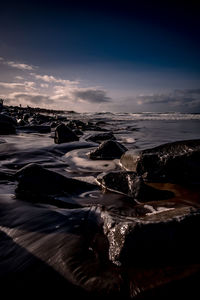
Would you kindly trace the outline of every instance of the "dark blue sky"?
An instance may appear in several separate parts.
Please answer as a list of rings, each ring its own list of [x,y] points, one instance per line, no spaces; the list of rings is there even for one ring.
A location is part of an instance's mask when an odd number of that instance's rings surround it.
[[[103,1],[36,1],[8,1],[1,5],[0,16],[0,37],[1,77],[0,92],[2,96],[6,96],[11,103],[16,102],[37,104],[34,95],[41,94],[41,104],[55,106],[59,105],[63,108],[69,106],[75,109],[78,104],[82,110],[112,109],[117,110],[129,109],[133,111],[150,110],[154,111],[167,110],[196,111],[200,108],[200,102],[198,93],[200,81],[200,29],[199,6],[192,1],[188,4],[167,1],[159,4],[153,1]],[[185,99],[165,101],[176,94],[176,90],[181,90],[184,98],[192,88],[193,92],[186,105]],[[47,87],[42,87],[38,76],[52,76],[56,79],[40,78]],[[67,86],[60,79],[71,81]],[[24,68],[19,64],[25,64],[31,68]],[[149,101],[150,97],[155,97],[155,101]],[[32,90],[28,90],[27,85],[32,86]],[[23,84],[27,82],[23,90]],[[90,99],[87,101],[87,94]]]

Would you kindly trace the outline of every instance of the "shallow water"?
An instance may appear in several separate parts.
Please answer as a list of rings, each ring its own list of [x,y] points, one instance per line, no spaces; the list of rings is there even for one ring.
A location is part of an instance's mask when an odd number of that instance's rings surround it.
[[[44,167],[58,172],[63,175],[96,184],[94,190],[85,192],[77,196],[69,197],[57,197],[58,201],[66,203],[70,208],[60,208],[46,204],[31,204],[15,199],[16,181],[0,180],[0,195],[1,217],[0,229],[6,242],[0,254],[11,251],[10,259],[14,262],[10,272],[4,270],[10,267],[10,261],[5,259],[5,264],[1,264],[0,279],[7,273],[8,279],[19,284],[21,280],[26,282],[24,275],[17,280],[17,274],[24,274],[22,270],[28,269],[28,275],[32,274],[32,278],[44,276],[49,272],[49,279],[52,283],[56,277],[59,283],[65,278],[71,278],[71,282],[76,285],[76,281],[84,283],[89,291],[94,283],[106,290],[121,285],[121,279],[118,268],[110,263],[106,255],[107,243],[104,239],[102,233],[98,233],[96,240],[101,240],[102,244],[95,245],[104,258],[94,255],[91,245],[87,246],[90,251],[86,254],[84,250],[85,240],[90,233],[87,226],[87,222],[93,222],[92,211],[98,211],[98,207],[106,207],[109,211],[131,218],[139,216],[152,216],[171,209],[174,204],[178,205],[188,204],[199,208],[200,202],[199,186],[189,187],[166,183],[165,184],[151,183],[147,184],[160,189],[173,191],[175,196],[166,203],[153,207],[150,203],[137,211],[133,209],[136,203],[121,195],[109,192],[103,194],[96,182],[96,177],[101,173],[121,169],[119,160],[107,161],[96,161],[88,159],[88,152],[99,144],[84,141],[89,135],[95,133],[94,131],[85,131],[79,142],[75,142],[56,145],[50,134],[24,133],[18,131],[17,135],[0,136],[0,170],[9,174],[14,174],[20,168],[29,163],[38,163]],[[100,127],[113,132],[117,140],[130,149],[144,149],[179,140],[196,139],[200,138],[200,114],[153,114],[149,113],[137,114],[122,114],[98,113],[96,114],[67,114],[68,119],[77,119],[82,121],[103,122]],[[194,274],[200,269],[198,264],[187,268],[180,271],[169,268],[156,270],[138,268],[134,272],[131,268],[125,271],[127,277],[133,278],[139,292],[153,286],[159,286],[173,278],[181,277],[183,273]],[[65,260],[69,251],[74,251],[81,261],[71,262]],[[83,263],[83,258],[88,263],[79,269],[79,263]],[[30,266],[35,263],[39,267],[32,270]],[[136,296],[136,288],[129,287],[133,289],[132,296]],[[99,222],[95,219],[94,225]],[[18,258],[17,253],[22,253]],[[40,270],[42,275],[37,275]],[[117,289],[116,294],[121,293]],[[83,215],[81,220],[80,213]]]

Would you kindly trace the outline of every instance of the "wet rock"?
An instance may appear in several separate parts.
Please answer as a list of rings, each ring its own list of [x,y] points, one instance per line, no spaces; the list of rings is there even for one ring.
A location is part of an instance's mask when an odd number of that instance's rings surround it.
[[[23,119],[19,119],[18,118],[17,123],[19,126],[23,126],[27,125],[27,122]]]
[[[77,141],[79,140],[78,136],[67,126],[63,124],[61,124],[57,126],[55,130],[55,135],[54,142],[57,144],[64,143],[68,142]]]
[[[102,141],[109,140],[116,140],[116,139],[112,132],[105,132],[107,133],[103,133],[93,134],[91,135],[85,140],[94,142],[98,143],[101,143]]]
[[[109,244],[109,256],[111,261],[118,265],[153,266],[176,265],[194,263],[198,260],[200,248],[198,238],[198,229],[200,225],[200,209],[185,205],[174,207],[167,207],[151,204],[153,205],[144,205],[149,211],[145,216],[134,218],[127,218],[108,211],[102,212],[101,216],[104,221],[104,232],[108,238]]]
[[[98,148],[94,150],[89,153],[89,157],[92,159],[103,159],[107,160],[118,159],[127,151],[127,148],[121,144],[115,141],[109,140],[110,141],[105,141],[100,144]]]
[[[16,132],[15,126],[11,123],[0,121],[0,135],[4,135],[15,134]]]
[[[166,144],[150,149],[144,150],[137,154],[128,152],[121,158],[121,162],[127,169],[135,171],[147,179],[153,181],[158,181],[185,182],[189,183],[194,182],[200,182],[200,140],[187,140],[185,141],[180,141]]]
[[[36,118],[36,121],[40,124],[41,124],[53,121],[54,118],[50,116],[41,114],[37,114],[35,120]]]
[[[79,129],[74,129],[73,131],[78,137],[78,135],[81,136],[83,135],[83,132]]]
[[[15,118],[12,118],[12,117],[2,113],[0,113],[0,122],[7,123],[14,125],[14,126],[17,125],[17,122]]]
[[[16,195],[23,199],[25,198],[31,201],[46,201],[50,196],[59,195],[69,195],[78,194],[84,191],[88,191],[89,190],[94,189],[94,185],[81,181],[66,177],[60,174],[50,170],[46,169],[41,166],[37,164],[31,163],[16,172],[15,178],[18,180],[18,185],[16,189]]]
[[[173,193],[169,191],[159,190],[145,184],[142,177],[133,172],[119,171],[114,171],[109,173],[97,176],[97,180],[101,186],[105,189],[115,192],[124,194],[137,200],[144,202],[155,200],[167,199],[173,197],[174,195]]]
[[[68,127],[72,129],[76,129],[85,130],[87,126],[86,123],[83,122],[79,120],[72,120],[68,122],[67,125]]]

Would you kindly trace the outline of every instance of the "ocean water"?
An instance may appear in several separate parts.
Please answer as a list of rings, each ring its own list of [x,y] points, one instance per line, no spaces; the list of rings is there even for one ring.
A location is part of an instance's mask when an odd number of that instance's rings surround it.
[[[108,243],[99,232],[96,238],[99,254],[95,256],[89,246],[89,257],[84,257],[88,250],[85,245],[92,232],[87,230],[99,222],[92,220],[92,225],[87,223],[93,213],[99,206],[103,206],[110,210],[131,218],[135,212],[132,204],[125,201],[121,195],[112,193],[102,193],[98,186],[94,191],[87,191],[75,197],[58,197],[57,200],[72,205],[79,205],[81,209],[71,209],[59,208],[49,204],[32,204],[16,198],[15,193],[16,181],[0,180],[0,232],[3,242],[0,246],[0,275],[4,283],[10,287],[27,285],[31,287],[34,281],[35,292],[41,288],[50,293],[53,286],[58,293],[68,292],[72,287],[65,284],[71,282],[77,287],[86,284],[88,290],[98,288],[103,291],[118,288],[121,283],[121,276],[116,266],[112,266],[107,260],[105,252]],[[37,163],[44,167],[69,177],[96,184],[96,179],[99,174],[122,169],[119,160],[107,161],[96,161],[88,159],[88,153],[99,145],[85,140],[96,131],[85,131],[79,142],[75,142],[56,145],[51,134],[25,133],[18,130],[17,135],[0,136],[0,173],[14,174],[19,169],[29,163]],[[98,125],[102,130],[112,131],[118,141],[124,145],[130,150],[146,149],[174,141],[200,138],[200,114],[162,113],[94,113],[79,114],[63,112],[69,120],[77,119],[86,122],[91,122]],[[135,295],[150,287],[156,287],[188,274],[195,274],[200,268],[196,262],[185,270],[184,264],[176,269],[170,267],[140,268],[125,270],[125,274],[132,278],[132,288]],[[191,198],[199,204],[199,190],[191,190],[171,184],[156,184],[156,188],[172,190],[175,195],[167,208],[163,202],[155,209],[151,205],[146,205],[146,217],[172,209],[170,205],[177,203],[190,203]],[[74,288],[71,293],[75,293]]]

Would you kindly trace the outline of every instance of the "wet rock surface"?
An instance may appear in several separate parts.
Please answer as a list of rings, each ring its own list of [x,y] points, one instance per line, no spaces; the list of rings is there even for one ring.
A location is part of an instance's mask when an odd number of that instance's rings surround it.
[[[142,177],[133,172],[119,171],[114,171],[116,172],[112,172],[105,174],[97,176],[97,180],[101,186],[105,189],[112,191],[121,193],[126,195],[136,200],[147,202],[153,200],[158,200],[167,199],[173,197],[173,193],[169,191],[159,190],[147,185],[143,180]]]
[[[89,154],[90,159],[103,159],[107,160],[114,159],[119,159],[122,155],[124,153],[127,151],[127,148],[121,144],[116,141],[108,140],[110,141],[105,141],[101,143],[97,149],[91,151]]]
[[[54,140],[56,144],[64,143],[74,141],[78,141],[79,139],[77,135],[67,126],[65,124],[61,124],[57,126],[55,130],[55,135]]]
[[[100,133],[91,135],[85,140],[94,142],[98,143],[101,143],[102,141],[111,140],[116,140],[116,139],[112,132],[108,132],[104,133]]]
[[[121,160],[122,164],[127,168],[131,170],[135,170],[138,174],[143,176],[147,179],[153,181],[159,181],[186,182],[200,182],[200,175],[199,171],[200,167],[200,140],[190,140],[188,141],[183,141],[165,144],[151,149],[144,150],[140,152],[135,154],[131,154],[127,153]]]
[[[106,211],[102,213],[102,217],[104,220],[104,231],[108,238],[110,247],[109,248],[109,256],[112,261],[117,264],[128,264],[149,266],[156,265],[163,265],[187,263],[192,263],[198,259],[199,251],[198,239],[196,238],[200,221],[200,208],[196,209],[192,206],[184,205],[175,206],[169,203],[157,203],[153,202],[143,206],[145,212],[146,208],[146,214],[135,217],[123,217],[111,212]]]
[[[60,174],[50,170],[46,169],[41,166],[37,164],[31,164],[27,165],[21,169],[16,172],[15,177],[17,179],[18,183],[16,190],[16,196],[22,199],[27,199],[28,201],[41,202],[50,202],[54,200],[53,196],[57,195],[69,195],[78,194],[84,191],[95,189],[95,186],[91,184],[71,178],[68,178]],[[52,204],[56,204],[53,201]]]

